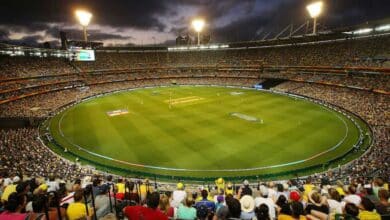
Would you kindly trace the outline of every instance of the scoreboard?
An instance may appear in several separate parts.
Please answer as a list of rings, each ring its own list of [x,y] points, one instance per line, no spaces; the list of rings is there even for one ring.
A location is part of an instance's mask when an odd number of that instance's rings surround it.
[[[70,49],[69,52],[70,52],[70,56],[69,57],[71,61],[95,61],[95,52],[94,50],[80,49]]]

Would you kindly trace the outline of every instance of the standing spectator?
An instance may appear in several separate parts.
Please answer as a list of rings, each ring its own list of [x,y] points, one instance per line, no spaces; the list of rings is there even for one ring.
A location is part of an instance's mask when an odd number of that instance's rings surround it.
[[[201,195],[202,199],[195,204],[197,210],[201,209],[202,206],[206,206],[209,211],[209,212],[213,212],[215,209],[215,203],[209,200],[208,199],[208,194],[207,189],[206,191],[205,189],[201,191]]]
[[[171,202],[172,207],[178,207],[180,203],[184,201],[184,200],[187,196],[186,192],[184,190],[184,184],[180,182],[177,185],[177,189],[173,191],[172,198],[173,196],[172,204]]]
[[[45,184],[47,184],[48,188],[47,192],[54,192],[58,190],[59,190],[59,184],[56,180],[55,182],[55,178],[54,175],[50,175],[49,177],[49,181]]]
[[[249,185],[249,181],[248,180],[244,180],[243,184],[242,193],[241,191],[241,196],[248,195],[252,196],[252,190]]]

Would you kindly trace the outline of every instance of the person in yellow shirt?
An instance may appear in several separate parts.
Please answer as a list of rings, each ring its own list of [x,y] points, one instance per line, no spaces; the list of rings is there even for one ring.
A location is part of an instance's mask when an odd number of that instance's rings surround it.
[[[311,178],[307,178],[306,181],[306,182],[303,186],[304,190],[303,199],[305,202],[308,202],[308,196],[315,186],[311,183]]]
[[[125,184],[122,178],[119,178],[117,183],[115,184],[116,194],[116,198],[122,200],[124,199],[125,191]]]
[[[359,213],[358,218],[361,220],[381,220],[381,216],[374,210],[375,208],[375,204],[369,199],[365,197],[363,197],[361,202],[361,206],[362,210]]]
[[[68,207],[66,212],[68,219],[69,220],[89,219],[90,218],[92,217],[94,213],[92,208],[88,206],[86,207],[85,203],[83,201],[84,190],[80,189],[81,190],[77,190],[74,195],[74,203],[71,203]],[[88,208],[88,212],[87,214],[87,210]]]
[[[223,178],[217,178],[219,179],[215,180],[215,183],[217,187],[218,193],[219,193],[223,190],[225,190],[225,182]]]
[[[230,195],[234,195],[234,191],[233,186],[231,182],[228,182],[226,186],[225,193],[226,196],[230,194]]]
[[[3,202],[8,201],[8,198],[11,193],[16,192],[16,188],[20,181],[20,178],[17,176],[15,176],[12,181],[13,183],[8,185],[4,190],[3,194],[1,196],[1,201]]]

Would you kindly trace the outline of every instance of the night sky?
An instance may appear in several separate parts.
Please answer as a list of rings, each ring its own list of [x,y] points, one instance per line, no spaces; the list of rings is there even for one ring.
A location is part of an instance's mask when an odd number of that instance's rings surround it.
[[[178,34],[194,34],[190,26],[191,20],[196,17],[202,17],[208,22],[204,32],[211,34],[211,41],[218,43],[261,39],[269,33],[269,37],[274,36],[286,26],[292,22],[296,27],[310,18],[305,7],[311,0],[137,0],[87,0],[83,1],[69,0],[2,0],[0,4],[0,41],[5,42],[32,45],[37,45],[47,41],[58,46],[59,30],[67,32],[69,39],[82,39],[82,30],[74,15],[74,10],[80,8],[86,9],[94,14],[88,30],[90,40],[104,42],[105,46],[114,45],[123,45],[172,44]],[[319,19],[320,29],[327,29],[360,24],[366,22],[390,17],[390,0],[324,0],[325,6],[324,11]]]

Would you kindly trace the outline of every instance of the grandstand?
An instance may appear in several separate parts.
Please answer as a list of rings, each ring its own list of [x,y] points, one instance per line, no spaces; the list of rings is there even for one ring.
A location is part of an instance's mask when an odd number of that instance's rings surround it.
[[[156,191],[171,196],[169,209],[174,210],[171,218],[180,218],[182,209],[191,209],[195,199],[198,213],[204,208],[199,201],[204,202],[207,209],[210,198],[218,204],[225,199],[226,209],[219,212],[215,209],[206,211],[209,216],[226,214],[232,217],[238,202],[239,216],[249,208],[244,205],[247,201],[256,205],[256,214],[259,220],[261,209],[260,204],[271,203],[273,207],[268,207],[271,220],[276,218],[275,209],[279,216],[292,214],[282,212],[284,208],[303,215],[304,211],[314,219],[325,219],[344,214],[348,205],[362,208],[361,213],[372,211],[372,206],[385,218],[389,217],[390,135],[390,32],[357,36],[334,34],[256,42],[236,42],[216,48],[210,46],[206,49],[181,47],[172,49],[167,47],[146,48],[97,48],[95,62],[83,62],[69,61],[69,52],[53,49],[42,49],[0,44],[0,128],[0,142],[2,194],[6,194],[8,185],[23,186],[25,191],[29,190],[20,178],[29,178],[28,184],[36,187],[30,192],[37,197],[47,192],[55,191],[55,198],[65,204],[69,196],[76,201],[82,187],[89,197],[96,216],[104,216],[99,212],[98,199],[104,200],[107,213],[116,211],[117,217],[130,216],[131,208],[120,209],[129,204],[146,204],[150,207]],[[322,161],[309,169],[297,169],[287,173],[227,173],[209,176],[184,175],[168,171],[161,173],[151,172],[136,168],[119,167],[119,171],[101,161],[97,161],[76,149],[62,143],[49,124],[69,108],[84,108],[88,100],[97,100],[105,94],[109,97],[115,92],[146,88],[173,87],[177,85],[202,85],[207,87],[252,89],[257,85],[265,85],[269,94],[282,94],[306,99],[344,115],[360,127],[358,141],[362,148],[351,144],[348,154],[337,155],[337,160]],[[169,108],[185,105],[189,106],[207,102],[211,97],[189,94],[183,98],[172,98],[170,94],[162,103],[169,104]],[[116,107],[103,111],[114,120],[120,120],[122,116],[137,115],[126,107],[112,104]],[[232,120],[256,122],[266,125],[269,121],[254,116],[231,111]],[[50,205],[49,213],[64,215],[65,207],[58,207],[58,201]],[[161,89],[150,94],[156,97],[161,96],[165,90]],[[163,198],[158,197],[159,209],[168,213],[162,206]],[[239,99],[244,90],[231,96]],[[184,191],[183,180],[189,181]],[[310,212],[311,208],[323,213]],[[136,100],[143,106],[144,101]],[[250,211],[255,216],[253,206]],[[49,178],[46,184],[43,178]],[[2,204],[8,202],[2,198]],[[176,148],[170,151],[181,151]],[[84,148],[92,154],[96,153]],[[111,159],[108,155],[100,155]],[[144,202],[148,194],[149,200]],[[72,121],[74,127],[77,122]]]

